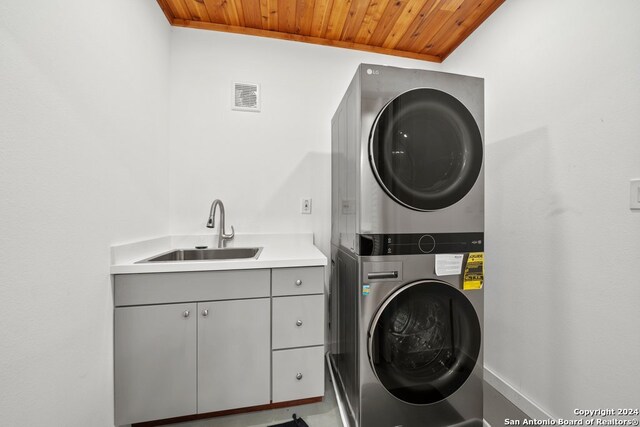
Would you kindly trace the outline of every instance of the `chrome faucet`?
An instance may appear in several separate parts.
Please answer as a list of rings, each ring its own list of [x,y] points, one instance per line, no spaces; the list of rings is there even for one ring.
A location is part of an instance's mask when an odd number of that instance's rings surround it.
[[[235,234],[234,228],[235,227],[231,226],[231,234],[225,234],[225,211],[224,206],[221,200],[215,199],[211,205],[209,217],[207,223],[207,228],[215,228],[215,218],[216,208],[219,204],[220,210],[220,220],[218,238],[218,248],[224,248],[227,240],[232,240]]]

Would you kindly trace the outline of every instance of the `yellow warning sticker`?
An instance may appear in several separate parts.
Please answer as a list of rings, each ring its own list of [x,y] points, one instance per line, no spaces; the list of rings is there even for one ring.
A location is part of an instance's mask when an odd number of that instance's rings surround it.
[[[484,277],[484,257],[482,252],[475,253],[470,253],[464,271],[464,276],[463,289],[465,290],[482,289]]]

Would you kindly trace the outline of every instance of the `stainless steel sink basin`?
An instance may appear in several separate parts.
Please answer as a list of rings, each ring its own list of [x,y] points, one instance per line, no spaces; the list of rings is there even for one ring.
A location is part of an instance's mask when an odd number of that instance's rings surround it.
[[[247,259],[252,258],[257,259],[263,247],[251,247],[249,248],[231,248],[209,249],[182,249],[174,250],[158,255],[139,261],[136,263],[159,262],[204,261],[238,259]]]

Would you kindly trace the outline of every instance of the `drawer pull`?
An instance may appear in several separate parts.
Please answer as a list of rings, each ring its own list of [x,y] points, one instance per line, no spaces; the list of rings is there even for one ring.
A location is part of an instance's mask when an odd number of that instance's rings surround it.
[[[296,379],[299,380],[301,380],[303,378],[303,374],[301,373],[297,373],[296,375]]]
[[[301,286],[302,284],[302,280],[298,279],[298,281],[297,279],[295,283],[296,285],[297,286]]]
[[[205,317],[207,317],[209,313],[208,310],[209,309],[204,309],[202,312],[202,316]]]
[[[183,317],[188,318],[190,316],[190,312],[189,310],[185,310],[183,313]]]
[[[296,323],[297,326],[299,327],[303,325],[303,321],[301,320],[297,320]]]

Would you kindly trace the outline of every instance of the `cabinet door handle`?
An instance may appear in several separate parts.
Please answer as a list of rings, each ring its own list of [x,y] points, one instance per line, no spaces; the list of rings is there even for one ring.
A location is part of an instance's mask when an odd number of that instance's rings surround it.
[[[301,320],[297,320],[296,323],[297,326],[299,327],[303,325],[303,321]]]
[[[301,286],[302,284],[302,280],[299,279],[295,281],[296,286]]]
[[[303,374],[301,373],[297,373],[296,375],[296,379],[299,380],[301,380],[303,378]]]
[[[189,310],[185,310],[183,313],[183,317],[188,318],[190,316],[190,312]]]
[[[207,317],[209,313],[208,310],[209,309],[204,309],[202,312],[202,316],[205,317]]]

